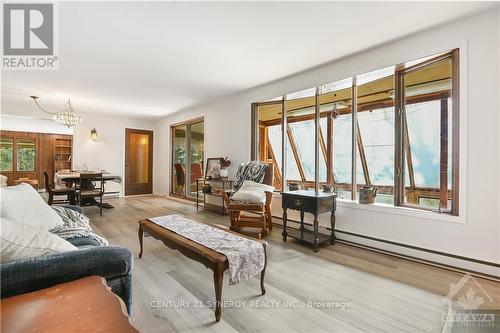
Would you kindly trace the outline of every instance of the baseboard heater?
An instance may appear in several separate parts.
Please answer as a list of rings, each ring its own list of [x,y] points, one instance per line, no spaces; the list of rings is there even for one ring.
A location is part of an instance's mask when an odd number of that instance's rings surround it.
[[[475,276],[484,278],[498,282],[500,281],[500,264],[452,254],[401,243],[369,236],[354,233],[342,230],[334,229],[337,237],[336,241],[340,243],[346,244],[393,256],[442,268],[462,273],[468,273]],[[418,251],[422,253],[426,253],[432,255],[445,257],[453,260],[465,262],[478,266],[483,266],[481,270],[490,271],[497,271],[497,274],[491,274],[472,269],[444,263],[420,257],[382,248],[372,245],[361,243],[360,240],[365,240],[368,242],[384,244],[394,247],[398,247],[412,251]],[[288,218],[286,222],[299,225],[301,222]],[[331,228],[320,226],[321,229],[325,229],[329,232]],[[304,222],[304,225],[312,227],[312,224]],[[272,223],[277,226],[282,228],[282,225],[277,223]],[[272,216],[277,219],[282,220],[280,216]]]

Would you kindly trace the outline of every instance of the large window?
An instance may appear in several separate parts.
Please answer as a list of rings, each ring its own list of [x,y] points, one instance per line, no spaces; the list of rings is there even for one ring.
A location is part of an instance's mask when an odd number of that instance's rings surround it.
[[[0,145],[0,170],[3,172],[36,172],[36,139],[22,139],[2,138]]]
[[[376,202],[436,211],[458,215],[458,139],[459,119],[458,96],[458,49],[449,52],[401,64],[279,97],[262,103],[254,103],[253,110],[254,139],[252,153],[255,158],[275,164],[275,187],[286,191],[291,183],[300,183],[303,188],[320,190],[325,183],[334,185],[340,199],[358,200],[360,188],[367,185],[378,189]]]

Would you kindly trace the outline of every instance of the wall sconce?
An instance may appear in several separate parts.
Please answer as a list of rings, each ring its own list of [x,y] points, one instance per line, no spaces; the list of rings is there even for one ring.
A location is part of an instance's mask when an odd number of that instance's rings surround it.
[[[98,134],[95,128],[91,130],[91,140],[95,142],[99,141],[98,140]]]

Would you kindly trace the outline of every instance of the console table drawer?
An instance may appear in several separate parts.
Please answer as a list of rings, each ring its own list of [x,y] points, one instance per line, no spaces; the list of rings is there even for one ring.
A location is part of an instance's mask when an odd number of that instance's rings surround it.
[[[286,208],[296,210],[304,211],[313,213],[316,212],[317,208],[317,202],[318,201],[313,198],[301,197],[283,196],[282,205],[283,208]]]

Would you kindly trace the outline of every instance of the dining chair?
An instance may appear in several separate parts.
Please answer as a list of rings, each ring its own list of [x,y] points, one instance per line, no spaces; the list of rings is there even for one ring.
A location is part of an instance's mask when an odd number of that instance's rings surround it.
[[[177,187],[177,192],[182,192],[184,191],[185,181],[185,174],[184,167],[182,164],[176,163],[174,165],[176,175]]]
[[[43,172],[44,176],[44,180],[46,192],[47,192],[49,196],[48,201],[48,205],[52,205],[54,202],[54,196],[66,196],[68,200],[58,200],[54,203],[68,203],[68,202],[73,205],[77,204],[76,203],[76,190],[72,188],[64,188],[58,189],[51,187],[48,173],[45,171]]]
[[[102,173],[80,173],[80,189],[78,193],[78,202],[81,207],[83,199],[89,198],[94,200],[90,200],[88,205],[98,205],[100,209],[100,216],[102,216],[102,203],[104,192],[104,181],[102,177]],[[94,198],[99,198],[99,201],[95,200]]]

